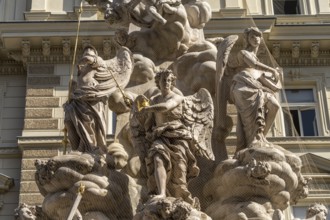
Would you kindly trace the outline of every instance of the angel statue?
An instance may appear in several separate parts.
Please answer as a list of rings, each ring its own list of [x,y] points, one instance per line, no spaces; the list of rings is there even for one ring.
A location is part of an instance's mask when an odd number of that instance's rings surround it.
[[[211,132],[213,125],[213,106],[212,99],[209,93],[206,89],[202,89],[194,95],[185,97],[179,90],[174,87],[176,78],[170,69],[166,69],[157,73],[155,78],[156,84],[159,90],[155,95],[151,97],[148,104],[145,97],[136,98],[142,100],[134,114],[141,119],[141,115],[146,116],[144,120],[140,120],[145,131],[145,137],[147,141],[145,142],[146,154],[145,162],[148,181],[148,187],[149,193],[153,194],[155,199],[162,199],[168,197],[182,198],[186,202],[194,206],[198,200],[193,198],[187,187],[188,180],[199,175],[199,168],[197,167],[196,156],[202,156],[208,159],[214,160],[213,152],[211,148],[210,139]]]
[[[262,33],[256,26],[245,29],[243,36],[244,37],[245,49],[241,50],[237,53],[236,60],[230,59],[230,51],[237,39],[237,36],[230,36],[221,43],[218,49],[217,72],[219,81],[217,87],[217,113],[216,126],[225,129],[226,125],[225,117],[226,113],[227,101],[233,103],[236,107],[238,116],[236,129],[237,135],[237,145],[236,152],[257,143],[268,143],[265,137],[269,130],[275,118],[277,112],[280,107],[279,103],[274,94],[282,88],[283,78],[283,72],[278,68],[273,68],[260,62],[256,55],[262,39]]]
[[[127,84],[133,69],[133,62],[132,55],[129,49],[122,47],[117,51],[116,57],[108,60],[104,60],[98,56],[97,50],[91,45],[87,45],[84,49],[83,55],[78,64],[78,72],[77,81],[68,101],[63,105],[65,114],[64,122],[68,132],[68,136],[72,149],[84,152],[92,152],[96,150],[100,150],[106,153],[106,115],[107,101],[109,97],[118,87],[116,86],[125,87]]]

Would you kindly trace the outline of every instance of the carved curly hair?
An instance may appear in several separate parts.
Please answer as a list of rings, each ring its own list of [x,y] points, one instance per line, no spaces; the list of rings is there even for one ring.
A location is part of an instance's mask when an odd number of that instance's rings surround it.
[[[246,28],[244,31],[243,35],[244,43],[244,48],[246,48],[249,44],[248,38],[250,33],[253,33],[262,38],[262,32],[256,27],[249,27],[251,28]]]
[[[312,205],[308,208],[306,216],[306,218],[310,218],[316,215],[321,212],[324,212],[326,216],[328,214],[328,210],[327,207],[320,203],[316,203]]]
[[[171,87],[171,91],[175,85],[176,80],[176,76],[173,74],[172,70],[168,69],[164,69],[162,70],[161,70],[156,73],[155,80],[156,85],[160,90],[160,84],[159,84],[162,77],[163,76],[167,78],[168,77],[170,77],[172,82],[171,85],[172,85]]]

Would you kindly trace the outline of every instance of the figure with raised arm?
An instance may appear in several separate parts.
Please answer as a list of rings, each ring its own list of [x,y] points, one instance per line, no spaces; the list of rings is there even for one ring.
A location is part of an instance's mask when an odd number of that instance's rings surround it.
[[[196,160],[188,145],[188,142],[191,138],[190,134],[187,128],[181,121],[182,115],[182,105],[184,97],[173,92],[174,83],[176,78],[170,70],[158,72],[156,78],[156,83],[161,92],[161,93],[151,98],[151,105],[143,108],[141,112],[151,112],[154,121],[154,125],[150,134],[152,140],[152,144],[148,152],[147,161],[147,169],[149,180],[149,186],[152,186],[151,191],[158,190],[154,193],[161,197],[167,197],[166,191],[168,190],[173,197],[181,197],[186,201],[192,204],[193,200],[190,193],[187,188],[187,178],[196,177],[199,172],[199,168],[197,167]]]
[[[146,161],[148,181],[148,188],[151,194],[156,194],[155,198],[164,198],[169,196],[182,199],[190,204],[194,205],[195,201],[188,190],[188,180],[199,175],[199,169],[196,162],[196,155],[204,156],[210,159],[214,159],[212,151],[199,144],[194,135],[190,126],[193,122],[189,125],[185,116],[187,116],[187,102],[194,100],[199,100],[199,103],[204,103],[200,110],[199,118],[205,118],[204,123],[209,122],[212,124],[213,118],[213,109],[211,96],[206,90],[202,90],[198,93],[203,97],[194,98],[190,97],[190,101],[185,97],[174,90],[175,77],[171,70],[164,70],[157,73],[155,80],[160,92],[151,98],[150,105],[145,105],[139,114],[149,114],[149,118],[145,121],[146,136],[151,142],[150,146],[147,151]],[[210,126],[204,125],[200,125],[204,128],[210,129]],[[195,109],[190,109],[191,114]],[[206,100],[209,104],[204,104]],[[196,104],[197,107],[202,104]],[[209,111],[210,115],[205,113]],[[190,120],[193,121],[193,116]]]

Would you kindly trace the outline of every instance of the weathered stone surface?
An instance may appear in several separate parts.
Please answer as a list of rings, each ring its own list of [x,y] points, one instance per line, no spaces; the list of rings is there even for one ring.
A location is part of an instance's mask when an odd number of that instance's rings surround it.
[[[21,180],[23,181],[34,180],[35,178],[35,170],[31,171],[33,170],[23,170],[21,173]]]
[[[25,114],[25,118],[51,118],[52,116],[52,109],[50,108],[45,108],[41,109],[26,109]]]
[[[25,170],[33,170],[37,169],[35,167],[35,159],[22,159],[22,171]]]
[[[27,97],[26,100],[26,107],[58,107],[60,102],[60,99],[56,97],[42,98],[32,98]]]
[[[58,151],[56,150],[43,150],[35,149],[33,150],[24,150],[23,155],[24,158],[47,158],[51,157],[56,156],[58,155]]]
[[[37,96],[35,97],[43,96],[47,97],[48,96],[53,96],[53,88],[27,88],[27,97],[32,97]]]
[[[31,205],[35,205],[38,204],[38,205],[42,203],[44,198],[40,193],[28,193],[26,194],[22,193],[21,195],[20,193],[19,202],[22,203],[26,203]]]
[[[46,65],[48,66],[44,65],[46,66],[30,66],[28,70],[28,74],[31,75],[49,75],[54,73],[54,66],[52,65]]]
[[[34,149],[32,150],[24,150],[23,153],[23,158],[48,158],[59,155],[57,150],[44,150]]]
[[[53,85],[55,86],[60,85],[60,76],[54,76],[50,77],[29,77],[28,80],[28,85],[30,85],[37,86],[35,85],[46,86]]]
[[[299,157],[279,146],[266,143],[258,143],[249,148],[239,151],[234,159],[228,159],[217,165],[214,173],[214,177],[206,184],[203,191],[206,197],[210,198],[211,202],[206,209],[206,213],[214,219],[237,219],[241,216],[245,219],[284,219],[282,218],[275,218],[275,215],[283,215],[282,211],[286,209],[290,203],[296,203],[298,199],[306,198],[308,191],[308,180],[303,177],[300,171],[302,163]]]
[[[35,181],[23,181],[25,182],[21,182],[20,187],[20,192],[23,193],[38,193],[39,191],[38,187],[37,186]]]
[[[24,129],[58,129],[58,119],[53,119],[49,120],[43,119],[25,119]]]

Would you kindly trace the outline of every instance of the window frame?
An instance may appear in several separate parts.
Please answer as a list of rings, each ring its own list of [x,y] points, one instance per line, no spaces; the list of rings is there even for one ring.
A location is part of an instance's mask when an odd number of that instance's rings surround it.
[[[285,16],[296,15],[294,16],[301,15],[309,15],[316,14],[316,7],[315,3],[311,3],[310,1],[306,0],[298,0],[298,5],[300,13],[298,14],[275,14],[274,5],[274,0],[266,0],[267,4],[269,4],[269,6],[268,6],[271,11],[273,15],[278,16]]]
[[[284,88],[282,92],[285,94],[285,90],[291,90],[298,89],[296,90],[302,89],[300,90],[307,89],[311,89],[313,94],[314,102],[304,102],[290,103],[285,101],[287,100],[282,100],[282,96],[280,96],[280,101],[282,109],[280,113],[281,115],[282,127],[281,125],[282,132],[284,137],[289,137],[286,133],[285,123],[284,120],[285,120],[284,113],[285,109],[288,109],[288,111],[292,110],[296,110],[298,111],[300,135],[299,137],[307,137],[304,135],[303,126],[301,115],[301,111],[303,107],[304,109],[302,110],[310,109],[314,109],[315,111],[316,122],[317,126],[316,125],[317,131],[317,135],[309,137],[322,136],[322,129],[320,124],[321,118],[319,112],[318,99],[317,92],[315,86],[309,85],[310,86],[296,85],[295,86],[291,85]]]
[[[290,15],[288,16],[293,15],[302,15],[304,11],[303,9],[304,9],[303,5],[305,5],[302,3],[305,3],[301,0],[295,0],[297,1],[297,5],[299,12],[300,13],[290,14],[285,13],[281,14],[276,14],[275,11],[274,5],[275,7],[274,1],[276,0],[272,0],[272,4],[273,14],[277,16],[286,16]],[[279,0],[282,1],[286,1],[284,0]]]

